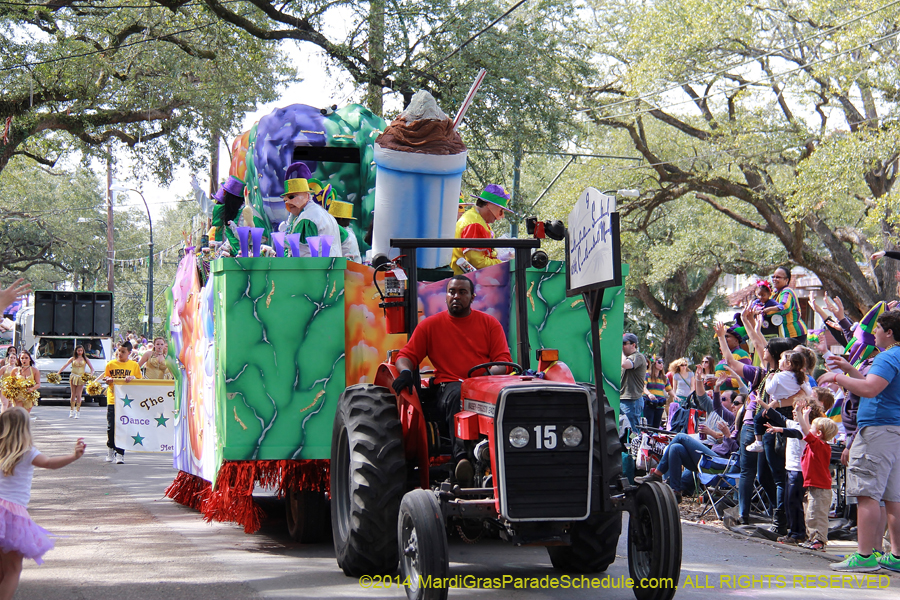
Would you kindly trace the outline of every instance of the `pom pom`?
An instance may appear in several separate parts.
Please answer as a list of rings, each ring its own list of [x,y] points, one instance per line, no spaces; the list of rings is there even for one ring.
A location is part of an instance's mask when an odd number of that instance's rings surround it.
[[[93,396],[100,396],[103,392],[103,386],[100,381],[94,379],[87,384],[85,388],[88,395]]]
[[[90,373],[85,373],[82,377],[82,381],[86,384],[92,381],[94,381],[95,377],[96,376]]]
[[[60,384],[62,381],[61,375],[57,373],[49,373],[47,376],[47,381],[52,384]]]

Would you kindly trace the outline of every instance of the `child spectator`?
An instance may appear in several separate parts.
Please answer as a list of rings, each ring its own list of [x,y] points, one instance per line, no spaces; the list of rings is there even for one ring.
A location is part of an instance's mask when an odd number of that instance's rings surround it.
[[[779,542],[786,544],[798,544],[805,541],[807,537],[804,516],[803,502],[805,489],[802,468],[802,457],[806,447],[799,421],[801,411],[807,408],[807,402],[799,399],[794,405],[794,419],[785,419],[780,413],[773,411],[771,422],[766,424],[769,433],[783,433],[787,439],[785,446],[785,467],[786,471],[785,492],[785,506],[787,525],[789,533],[778,538]],[[823,410],[815,400],[808,406],[811,408],[810,417],[814,419],[824,416]]]
[[[755,416],[754,428],[755,442],[745,447],[748,452],[763,452],[762,436],[766,431],[766,426],[772,413],[776,412],[773,407],[791,406],[792,402],[786,402],[802,391],[809,396],[811,392],[805,370],[806,361],[802,354],[795,352],[787,352],[782,355],[779,365],[780,372],[769,378],[765,385],[765,391],[768,398],[768,402],[758,397],[757,401],[761,409]]]
[[[55,545],[46,531],[32,520],[26,508],[30,498],[34,467],[58,469],[80,458],[86,448],[82,437],[75,442],[74,454],[66,456],[48,457],[40,453],[32,444],[29,415],[23,408],[13,407],[0,414],[0,502],[0,582],[0,598],[12,598],[17,588],[24,558],[30,558],[41,564],[43,555]]]
[[[772,284],[767,280],[757,280],[755,294],[755,299],[751,301],[750,306],[751,309],[763,315],[762,328],[763,335],[767,337],[773,337],[778,335],[778,327],[770,322],[770,318],[762,312],[769,308],[775,307],[779,311],[785,310],[783,305],[772,299]]]
[[[832,497],[832,481],[829,468],[831,456],[831,449],[828,443],[837,433],[837,425],[831,419],[820,417],[809,423],[811,408],[807,408],[800,413],[799,421],[807,446],[803,452],[802,463],[804,486],[809,494],[809,500],[806,512],[806,525],[808,541],[801,545],[806,548],[816,550],[824,550],[827,542],[828,526],[828,518]]]

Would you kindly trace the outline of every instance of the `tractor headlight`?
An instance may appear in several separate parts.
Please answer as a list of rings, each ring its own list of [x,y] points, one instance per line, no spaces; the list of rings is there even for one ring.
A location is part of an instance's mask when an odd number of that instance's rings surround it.
[[[529,431],[522,427],[516,427],[509,432],[509,441],[512,446],[516,448],[523,448],[529,443],[530,439]]]
[[[569,426],[564,430],[562,438],[565,445],[571,447],[579,446],[583,438],[582,430],[575,426]]]

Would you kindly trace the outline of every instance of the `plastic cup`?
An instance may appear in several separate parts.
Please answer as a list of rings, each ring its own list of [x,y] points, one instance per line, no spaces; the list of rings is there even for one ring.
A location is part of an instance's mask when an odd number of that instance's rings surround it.
[[[272,235],[272,239],[276,257],[283,257],[285,249],[285,232],[274,232]]]
[[[263,228],[253,227],[255,228],[251,228],[251,234],[253,246],[253,257],[259,257],[260,255],[262,243],[262,237],[264,232]]]
[[[285,238],[288,242],[292,257],[300,257],[300,234],[298,233],[285,235]]]
[[[238,227],[237,229],[240,247],[240,257],[249,257],[249,245],[250,227]]]
[[[376,144],[374,153],[377,175],[373,237],[373,255],[382,254],[396,259],[400,250],[390,248],[390,238],[454,238],[457,218],[462,176],[466,165],[466,151],[453,155],[431,155],[385,149]],[[417,251],[417,263],[420,268],[436,268],[450,264],[452,249],[438,249],[422,248]]]

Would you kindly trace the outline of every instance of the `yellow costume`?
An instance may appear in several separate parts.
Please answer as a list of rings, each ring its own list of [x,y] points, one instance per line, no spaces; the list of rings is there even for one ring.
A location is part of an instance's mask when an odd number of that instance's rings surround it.
[[[70,384],[75,386],[82,385],[84,381],[83,377],[85,373],[86,361],[83,359],[75,359],[71,365]]]
[[[154,354],[148,359],[145,365],[145,377],[148,379],[171,379],[171,375],[166,364],[165,359]]]
[[[37,403],[38,394],[36,390],[33,392],[26,392],[20,395],[15,399],[15,403],[30,411]],[[32,374],[30,372],[27,377],[24,377],[26,387],[30,387],[36,384]],[[20,370],[18,374],[22,374]]]

